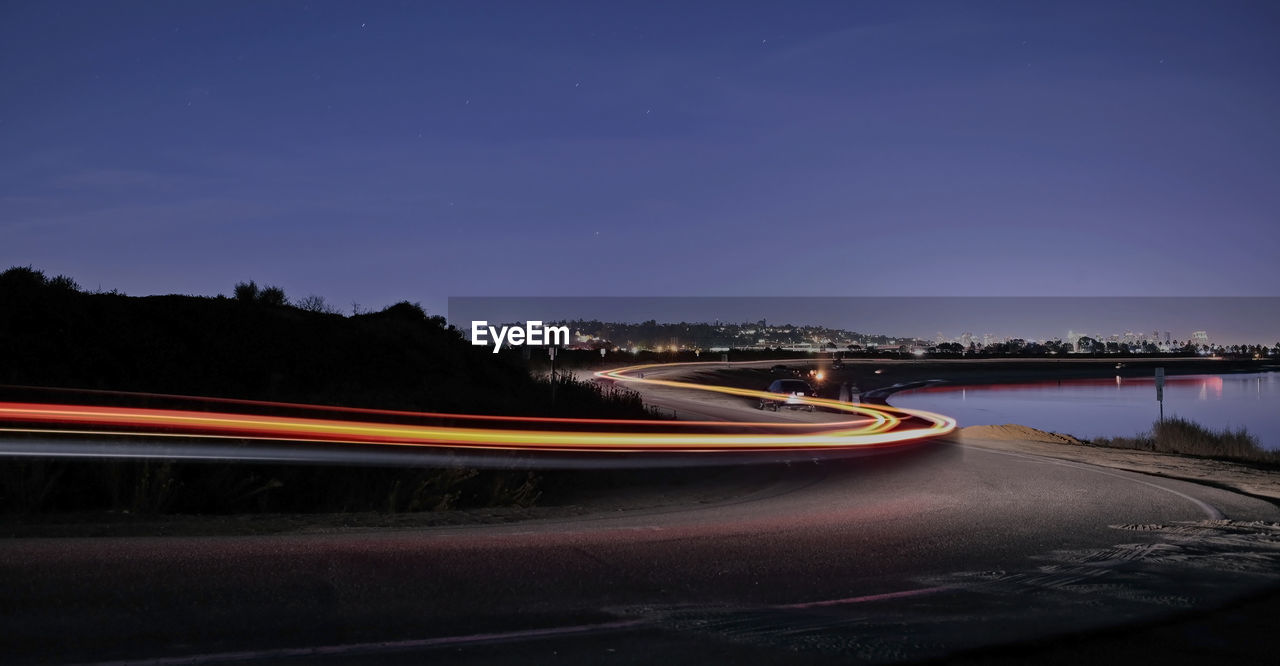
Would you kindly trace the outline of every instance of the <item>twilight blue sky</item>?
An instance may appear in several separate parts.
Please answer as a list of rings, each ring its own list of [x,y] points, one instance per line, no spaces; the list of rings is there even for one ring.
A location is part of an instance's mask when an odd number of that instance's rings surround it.
[[[1280,4],[1272,2],[720,2],[6,2],[0,3],[0,266],[26,264],[126,293],[226,293],[241,279],[281,285],[292,297],[316,293],[349,310],[352,300],[373,308],[406,298],[443,313],[447,297],[474,295],[1277,295],[1280,267]]]

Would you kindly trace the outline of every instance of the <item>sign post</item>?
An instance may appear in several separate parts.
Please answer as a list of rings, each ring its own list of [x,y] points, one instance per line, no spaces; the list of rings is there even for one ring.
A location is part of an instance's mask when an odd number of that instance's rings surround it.
[[[1163,420],[1163,392],[1165,376],[1165,371],[1163,367],[1155,369],[1155,377],[1156,397],[1159,404],[1159,419],[1162,424]]]
[[[551,399],[553,403],[555,402],[556,390],[556,380],[555,363],[557,348],[556,346],[549,346],[548,351],[551,367],[550,377],[551,389]]]

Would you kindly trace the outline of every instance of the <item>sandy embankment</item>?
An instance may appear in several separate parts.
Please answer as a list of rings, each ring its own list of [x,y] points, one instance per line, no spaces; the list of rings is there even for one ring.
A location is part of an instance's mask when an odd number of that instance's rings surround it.
[[[1013,424],[972,426],[961,429],[952,437],[961,444],[1002,451],[1026,453],[1224,487],[1259,497],[1280,500],[1280,473],[1237,463],[1172,454],[1091,446],[1073,437]]]

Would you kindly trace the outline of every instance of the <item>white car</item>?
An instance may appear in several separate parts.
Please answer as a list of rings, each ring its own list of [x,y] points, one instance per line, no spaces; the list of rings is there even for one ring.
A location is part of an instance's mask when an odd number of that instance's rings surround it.
[[[772,382],[766,390],[770,393],[779,394],[776,398],[762,398],[757,405],[757,409],[764,409],[768,408],[776,411],[783,407],[792,408],[803,408],[814,412],[815,406],[805,403],[801,398],[808,397],[815,397],[815,390],[805,381],[794,379],[780,379]]]

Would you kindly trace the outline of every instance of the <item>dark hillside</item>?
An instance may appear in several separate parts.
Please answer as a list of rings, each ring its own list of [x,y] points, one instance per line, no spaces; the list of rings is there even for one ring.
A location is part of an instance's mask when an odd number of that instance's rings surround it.
[[[441,318],[428,316],[419,306],[404,301],[377,312],[348,316],[288,305],[280,289],[237,285],[237,298],[177,296],[131,297],[116,293],[84,293],[66,277],[48,278],[32,268],[13,268],[0,274],[0,399],[44,401],[59,394],[13,387],[25,386],[173,394],[421,411],[577,416],[599,418],[644,418],[648,415],[636,394],[561,379],[553,403],[549,381],[534,379],[516,355],[497,355],[471,345]],[[409,511],[533,503],[540,495],[545,477],[525,471],[412,468],[404,469],[311,465],[214,463],[161,461],[0,459],[0,510],[23,522],[51,512],[179,513]],[[74,400],[102,401],[116,399],[75,393]]]
[[[547,384],[533,379],[515,356],[491,354],[486,348],[472,346],[440,317],[430,317],[418,306],[404,301],[378,312],[350,316],[308,311],[294,307],[220,297],[165,296],[131,297],[113,293],[83,293],[28,269],[17,268],[0,274],[0,384],[102,389],[434,411],[524,414],[570,414],[584,416],[638,416],[639,403],[603,399],[593,391],[562,387],[553,406]]]

